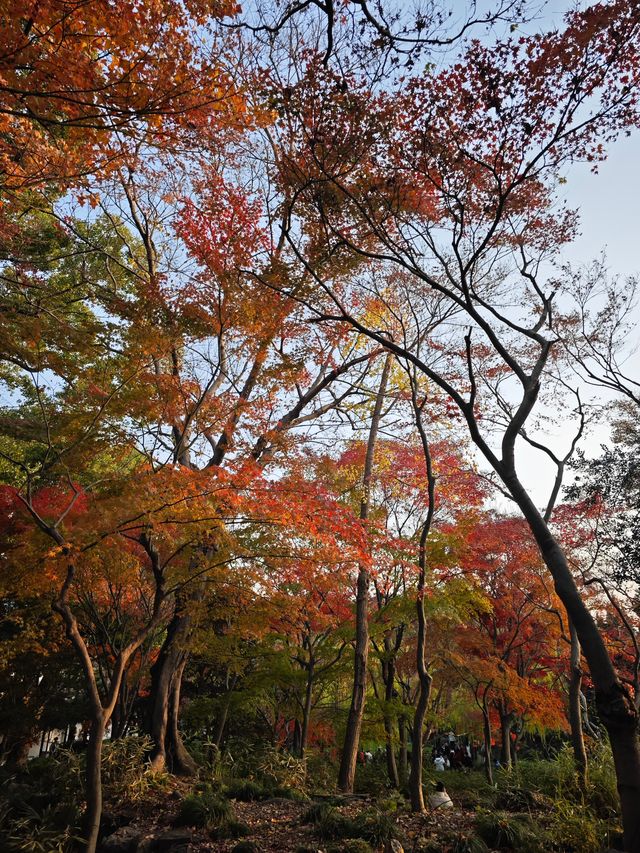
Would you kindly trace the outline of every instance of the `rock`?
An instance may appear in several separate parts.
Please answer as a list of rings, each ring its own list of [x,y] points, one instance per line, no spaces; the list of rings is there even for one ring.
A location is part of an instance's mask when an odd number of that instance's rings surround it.
[[[190,829],[184,828],[174,829],[159,830],[146,836],[140,840],[136,849],[136,853],[189,853],[189,848],[192,837],[192,833]]]
[[[134,853],[137,849],[139,841],[143,834],[141,828],[134,826],[125,826],[117,830],[105,838],[102,842],[99,848],[100,853]]]

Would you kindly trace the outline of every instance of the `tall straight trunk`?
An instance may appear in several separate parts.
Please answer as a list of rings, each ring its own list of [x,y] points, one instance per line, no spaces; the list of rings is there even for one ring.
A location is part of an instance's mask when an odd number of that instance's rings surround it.
[[[517,477],[513,468],[499,464],[501,477],[527,521],[553,579],[555,591],[562,602],[573,625],[587,661],[594,686],[598,714],[609,735],[613,755],[618,790],[621,803],[625,850],[637,853],[640,849],[640,744],[638,733],[638,712],[627,690],[618,678],[601,634],[590,611],[581,597],[563,551],[551,533],[548,526]]]
[[[484,765],[485,775],[488,782],[493,787],[492,754],[491,740],[492,736],[490,719],[488,709],[486,705],[482,708],[483,720],[483,738],[485,754]]]
[[[85,780],[86,796],[86,810],[84,818],[84,832],[86,839],[86,851],[95,851],[98,841],[102,811],[101,761],[103,740],[105,732],[104,714],[100,711],[92,721],[86,757],[86,776]]]
[[[581,699],[582,671],[580,665],[581,650],[577,634],[573,624],[569,618],[570,644],[570,665],[568,699],[570,728],[572,745],[576,767],[580,783],[583,789],[586,788],[588,772],[588,760],[584,740],[582,718]]]
[[[389,637],[385,635],[384,642],[384,658],[381,669],[385,689],[383,718],[385,734],[385,745],[387,772],[391,786],[397,789],[400,785],[395,753],[394,736],[394,719],[390,710],[394,695],[395,671],[395,656],[397,652]]]
[[[392,787],[398,789],[400,786],[400,782],[395,755],[395,751],[393,737],[393,719],[389,714],[385,714],[384,718],[385,740],[385,744],[387,771],[388,776]]]
[[[347,722],[338,778],[338,787],[343,791],[349,793],[353,792],[358,747],[365,705],[369,638],[368,623],[368,600],[370,579],[367,567],[361,564],[358,572],[356,598],[354,672],[351,702]],[[370,490],[374,461],[374,455],[385,393],[393,356],[388,352],[385,360],[371,421],[367,445],[362,485],[363,492],[360,509],[360,519],[365,522],[369,517],[370,500]]]
[[[406,718],[402,713],[398,719],[399,741],[399,766],[400,781],[403,786],[407,783],[409,770],[408,763],[408,744]]]
[[[500,708],[501,744],[501,755],[500,760],[503,767],[510,770],[512,766],[512,755],[511,732],[514,721],[514,715],[511,711],[509,713],[503,705]]]
[[[229,687],[228,672],[227,670],[227,692],[225,698],[224,704],[219,714],[214,742],[216,747],[219,749],[221,745],[230,706],[232,694],[237,682],[237,675],[234,676]]]
[[[409,780],[409,788],[412,812],[422,812],[425,808],[423,790],[423,757],[424,723],[430,697],[432,678],[426,666],[426,618],[424,604],[426,580],[427,558],[426,547],[435,508],[435,477],[433,472],[429,441],[422,420],[422,406],[418,403],[416,382],[412,380],[412,400],[415,419],[420,438],[426,467],[429,504],[427,514],[421,533],[418,557],[418,580],[416,600],[417,629],[416,650],[416,665],[419,683],[419,692],[413,724],[411,770]]]
[[[314,661],[313,656],[310,656],[305,689],[305,698],[304,702],[299,754],[301,758],[304,758],[307,745],[312,705],[314,670]]]

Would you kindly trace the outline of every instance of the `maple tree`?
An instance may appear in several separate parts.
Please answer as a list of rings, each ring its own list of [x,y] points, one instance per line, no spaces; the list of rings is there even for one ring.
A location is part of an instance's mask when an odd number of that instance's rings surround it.
[[[633,302],[603,270],[547,272],[576,229],[576,217],[555,201],[570,162],[603,160],[607,144],[637,121],[639,6],[618,0],[570,13],[559,31],[464,42],[458,58],[445,51],[485,23],[516,20],[526,12],[507,0],[483,16],[475,9],[451,27],[435,6],[414,15],[367,2],[266,4],[252,15],[227,2],[49,2],[7,5],[0,22],[0,166],[2,172],[0,260],[0,503],[2,507],[2,717],[17,688],[26,691],[28,713],[19,723],[6,716],[4,749],[18,764],[38,727],[79,714],[93,721],[87,752],[85,849],[95,851],[100,826],[102,740],[139,728],[151,735],[150,769],[192,775],[198,764],[183,741],[182,714],[218,748],[247,721],[253,732],[304,759],[343,736],[338,786],[351,792],[364,736],[383,737],[389,781],[409,788],[412,810],[424,811],[423,742],[446,721],[483,719],[487,773],[491,772],[492,727],[502,727],[503,764],[510,765],[512,728],[563,726],[561,685],[569,679],[571,730],[582,738],[581,683],[591,684],[615,757],[628,850],[637,846],[638,822],[632,800],[640,782],[635,468],[636,427],[627,423],[625,445],[595,461],[556,510],[564,475],[586,427],[585,405],[568,381],[568,369],[637,403],[637,384],[621,365]],[[544,453],[557,471],[546,509],[539,510],[517,475],[516,452],[522,441]],[[572,407],[576,428],[563,456],[544,443],[542,405]],[[482,506],[495,488],[516,503],[528,523]],[[468,436],[494,474],[478,471],[469,463]],[[52,605],[60,621],[35,619]],[[426,61],[436,48],[443,51],[439,68]]]
[[[639,26],[637,5],[611,3],[568,15],[564,31],[506,40],[489,48],[474,41],[459,61],[439,73],[410,76],[390,91],[374,92],[355,75],[346,80],[322,67],[313,54],[283,101],[281,183],[291,211],[289,243],[317,284],[315,301],[306,303],[321,321],[351,326],[413,365],[455,401],[476,445],[527,519],[588,660],[601,716],[608,729],[614,752],[628,848],[635,846],[640,828],[633,802],[640,784],[640,758],[636,710],[618,676],[591,613],[579,595],[561,547],[517,475],[515,447],[548,379],[554,342],[553,288],[544,285],[541,264],[572,236],[575,220],[570,212],[554,206],[554,186],[567,164],[578,159],[595,162],[605,156],[604,143],[637,122],[637,42]],[[363,268],[376,262],[400,268],[412,281],[407,309],[399,318],[397,306],[405,296],[403,289],[393,301],[396,319],[390,323],[381,312],[374,325],[360,310],[357,295],[361,286],[389,306],[388,294],[363,276],[345,289],[322,264],[335,255],[352,256]],[[430,333],[430,346],[418,354],[416,342],[424,340],[420,308],[427,296],[441,301],[470,325],[465,334],[448,324],[445,334]],[[483,411],[497,400],[502,416],[497,430],[481,420]],[[514,315],[509,308],[515,288],[520,287],[520,305],[535,304],[535,309]],[[510,391],[496,395],[497,380]]]

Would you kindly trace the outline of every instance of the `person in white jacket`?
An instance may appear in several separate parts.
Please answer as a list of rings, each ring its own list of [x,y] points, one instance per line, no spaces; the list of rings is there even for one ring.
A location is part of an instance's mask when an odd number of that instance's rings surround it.
[[[435,810],[436,809],[444,808],[448,809],[453,808],[453,803],[446,790],[442,782],[436,782],[436,791],[432,794],[428,796],[428,802],[430,807]]]

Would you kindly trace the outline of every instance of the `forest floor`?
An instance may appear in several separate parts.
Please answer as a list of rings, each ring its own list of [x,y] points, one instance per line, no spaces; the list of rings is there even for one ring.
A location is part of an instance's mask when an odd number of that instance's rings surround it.
[[[234,815],[249,831],[240,838],[215,839],[206,829],[193,827],[186,831],[192,837],[187,846],[181,847],[179,839],[175,848],[167,845],[167,850],[194,853],[213,851],[217,853],[230,853],[243,842],[241,849],[253,850],[257,853],[333,853],[347,848],[345,839],[324,840],[318,836],[317,827],[305,821],[305,816],[312,804],[321,802],[327,798],[313,799],[309,802],[298,802],[279,797],[274,797],[267,800],[248,802],[231,800]],[[397,808],[388,816],[395,827],[396,835],[405,853],[427,850],[450,850],[450,838],[461,834],[468,835],[473,832],[475,811],[456,803],[453,808],[432,810],[420,815],[410,813],[407,803],[400,801]],[[167,842],[174,831],[177,807],[188,787],[178,781],[170,792],[166,792],[162,804],[141,803],[135,814],[119,815],[118,824],[127,823],[139,830],[143,837],[160,837],[167,832]],[[332,801],[334,810],[346,819],[355,820],[360,816],[375,813],[380,804],[380,797],[360,795],[340,802]],[[372,843],[371,848],[376,851],[385,849],[385,845]],[[247,842],[253,842],[254,847],[244,846]],[[157,849],[165,849],[164,844],[159,844]]]
[[[326,850],[340,845],[340,841],[324,842],[318,839],[312,826],[302,824],[300,819],[309,806],[285,800],[275,799],[266,802],[238,803],[234,807],[238,819],[247,824],[252,832],[245,839],[254,842],[261,853],[295,853],[301,848],[306,848],[310,851]],[[418,844],[457,832],[464,831],[473,827],[474,813],[455,808],[417,815],[402,811],[396,812],[394,816],[400,841],[405,851],[411,851]],[[215,851],[219,853],[230,853],[238,842],[234,840],[214,841],[204,839],[198,842],[194,838],[193,851]],[[338,807],[338,811],[347,817],[354,818],[364,810],[374,807],[376,801],[373,797],[359,799],[347,805]]]

